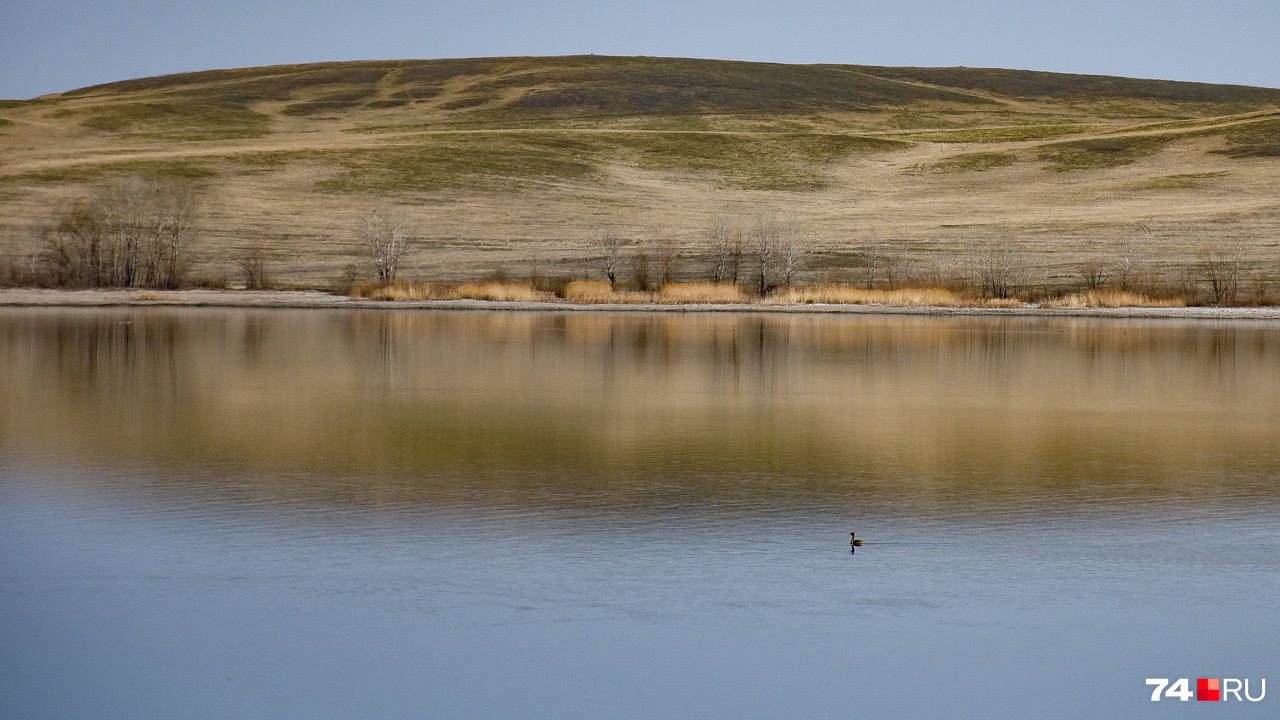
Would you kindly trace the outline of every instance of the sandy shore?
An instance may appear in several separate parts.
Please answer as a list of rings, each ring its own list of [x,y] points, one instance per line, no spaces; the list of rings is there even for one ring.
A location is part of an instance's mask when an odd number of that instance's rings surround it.
[[[387,301],[360,300],[318,291],[181,290],[175,291],[101,289],[87,290],[62,290],[10,288],[0,290],[0,307],[213,307],[331,309],[347,308],[388,310],[399,309],[534,311],[577,312],[728,312],[858,314],[893,314],[939,316],[1018,316],[1243,320],[1280,320],[1280,307],[1098,308],[1066,309],[1043,308],[1031,305],[1013,308],[920,307],[876,305],[655,304],[580,304],[565,302],[498,302],[473,300]]]

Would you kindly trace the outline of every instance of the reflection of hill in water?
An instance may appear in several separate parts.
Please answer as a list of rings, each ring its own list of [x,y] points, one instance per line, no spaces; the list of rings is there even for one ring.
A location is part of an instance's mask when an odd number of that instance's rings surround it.
[[[1274,506],[1280,492],[1280,329],[1267,325],[1048,319],[413,312],[166,310],[7,310],[0,316],[0,451],[20,462],[76,469],[79,476],[141,472],[152,489],[249,493],[291,501],[394,508],[424,503],[607,508],[621,512],[678,512],[691,504],[734,512],[800,507],[836,511],[1097,512],[1108,504],[1134,511],[1157,500],[1204,507]]]

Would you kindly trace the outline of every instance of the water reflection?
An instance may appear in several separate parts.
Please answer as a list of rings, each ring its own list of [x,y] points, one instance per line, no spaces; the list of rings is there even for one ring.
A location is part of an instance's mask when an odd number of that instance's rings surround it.
[[[133,484],[161,493],[252,493],[300,507],[315,503],[392,511],[467,506],[578,509],[621,515],[681,512],[688,507],[747,513],[802,509],[818,512],[1002,512],[1138,512],[1155,502],[1224,509],[1275,505],[1280,493],[1280,330],[1267,324],[1063,319],[863,317],[766,315],[204,310],[189,309],[35,310],[0,311],[0,449],[16,463],[129,469]]]

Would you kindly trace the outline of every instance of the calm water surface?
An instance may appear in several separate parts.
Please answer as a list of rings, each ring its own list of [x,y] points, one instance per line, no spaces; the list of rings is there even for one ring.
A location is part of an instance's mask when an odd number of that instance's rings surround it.
[[[1280,332],[1276,324],[1057,319],[334,311],[6,309],[0,318],[0,718],[432,717],[453,718],[1109,717],[1274,716],[1280,694]],[[1269,680],[1263,703],[1150,703],[1146,677],[1241,677]],[[855,528],[868,544],[851,555],[847,535]]]

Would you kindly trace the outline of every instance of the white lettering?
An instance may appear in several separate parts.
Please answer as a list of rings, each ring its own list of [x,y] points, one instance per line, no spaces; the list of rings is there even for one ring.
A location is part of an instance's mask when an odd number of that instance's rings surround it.
[[[1145,681],[1147,685],[1155,685],[1156,687],[1151,696],[1151,701],[1156,702],[1161,699],[1161,693],[1168,684],[1169,680],[1167,679],[1153,679],[1149,678]]]
[[[1184,702],[1189,701],[1194,694],[1189,687],[1189,682],[1187,678],[1180,678],[1165,692],[1165,697],[1176,698]]]
[[[1261,679],[1261,689],[1260,694],[1256,699],[1249,694],[1249,679],[1244,679],[1244,694],[1247,699],[1254,702],[1261,701],[1265,696],[1265,679]]]
[[[1236,701],[1242,701],[1240,694],[1240,690],[1242,686],[1242,682],[1238,679],[1232,679],[1224,678],[1222,681],[1222,700],[1226,702],[1228,694],[1235,695]],[[1234,682],[1234,687],[1230,686]]]

